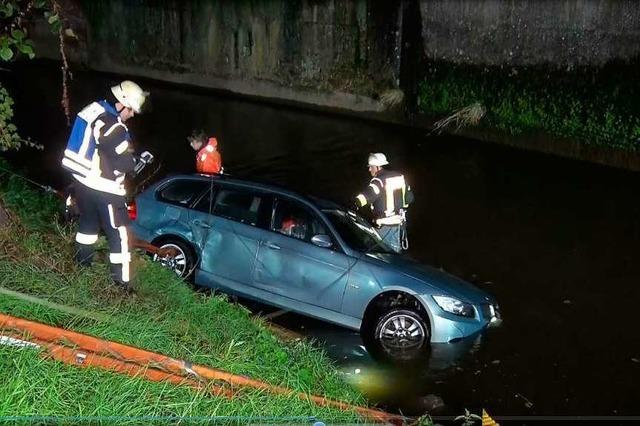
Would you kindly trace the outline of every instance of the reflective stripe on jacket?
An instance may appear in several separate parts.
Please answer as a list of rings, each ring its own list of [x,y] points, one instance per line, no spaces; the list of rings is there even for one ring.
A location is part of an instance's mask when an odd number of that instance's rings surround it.
[[[105,101],[91,103],[78,113],[67,144],[62,161],[62,167],[71,172],[75,179],[89,188],[103,192],[119,195],[125,195],[124,179],[126,173],[131,172],[135,166],[134,156],[130,152],[130,136],[128,130],[113,107]]]
[[[357,206],[362,207],[366,205],[370,205],[376,218],[389,217],[400,214],[401,209],[406,209],[413,200],[410,187],[406,183],[404,176],[400,173],[393,171],[382,169],[376,176],[372,178],[368,186],[361,193],[356,196]]]

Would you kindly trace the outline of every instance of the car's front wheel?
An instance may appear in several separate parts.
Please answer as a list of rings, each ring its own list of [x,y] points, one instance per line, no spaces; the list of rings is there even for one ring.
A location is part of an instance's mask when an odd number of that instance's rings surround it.
[[[430,335],[428,324],[421,313],[405,307],[392,308],[378,316],[364,331],[363,339],[370,353],[378,359],[403,362],[415,360],[423,356],[429,347]]]
[[[167,255],[163,256],[156,254],[153,255],[153,260],[160,263],[163,266],[175,272],[177,276],[183,279],[188,279],[190,278],[194,268],[195,257],[192,250],[182,241],[175,239],[167,239],[158,244],[159,251],[167,253]]]

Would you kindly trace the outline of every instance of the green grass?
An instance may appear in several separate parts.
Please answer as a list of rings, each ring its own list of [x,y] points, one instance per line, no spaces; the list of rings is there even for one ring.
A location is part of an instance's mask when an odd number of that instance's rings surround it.
[[[286,343],[279,341],[262,322],[253,318],[245,308],[228,302],[225,297],[195,292],[171,273],[143,256],[136,256],[134,264],[134,283],[137,293],[131,297],[116,289],[110,282],[104,252],[91,268],[78,268],[72,261],[72,229],[56,225],[51,216],[58,210],[55,199],[44,197],[15,177],[0,182],[0,197],[4,205],[16,213],[22,224],[14,224],[0,229],[0,286],[46,299],[51,302],[100,313],[105,319],[99,321],[0,294],[0,312],[66,328],[222,369],[293,389],[359,404],[364,403],[362,396],[344,382],[339,372],[321,349],[305,341]],[[97,371],[77,370],[49,361],[41,361],[28,354],[13,358],[0,355],[3,369],[10,369],[11,362],[19,363],[18,375],[0,390],[0,415],[19,414],[86,415],[157,415],[165,413],[176,415],[317,416],[334,421],[356,421],[358,416],[319,408],[302,400],[247,392],[233,402],[202,396],[191,390],[149,383]],[[88,396],[86,388],[105,389],[104,394]],[[151,396],[147,405],[136,389],[143,389]],[[166,402],[159,403],[155,397],[168,394]],[[130,402],[122,395],[127,395],[142,406]],[[45,400],[35,396],[40,393],[47,394]],[[73,397],[74,392],[84,396],[80,400]],[[27,367],[34,363],[34,373]],[[119,391],[107,391],[112,386]]]
[[[237,422],[243,424],[260,417],[271,418],[271,422],[301,422],[309,417],[350,421],[352,416],[340,416],[329,410],[317,409],[304,411],[296,401],[290,398],[252,391],[242,392],[236,400],[210,397],[205,390],[197,391],[188,387],[159,382],[152,382],[139,378],[118,375],[92,368],[81,369],[58,362],[43,359],[35,349],[0,347],[0,373],[4,379],[0,407],[0,416],[27,416],[58,417],[61,423],[77,423],[83,418],[85,424],[90,417],[107,424],[174,424],[177,418],[185,418],[180,422],[189,424],[210,423],[212,416],[233,416]],[[156,418],[155,422],[148,418]],[[0,424],[6,423],[0,419]]]
[[[439,63],[434,63],[429,69],[419,89],[419,104],[422,112],[440,119],[478,101],[488,111],[481,123],[484,127],[500,129],[514,135],[542,132],[564,138],[569,138],[586,145],[596,145],[631,151],[637,150],[640,146],[640,119],[638,115],[640,87],[635,76],[637,64],[611,64],[602,68],[580,68],[569,71],[527,67],[489,67],[485,68]]]

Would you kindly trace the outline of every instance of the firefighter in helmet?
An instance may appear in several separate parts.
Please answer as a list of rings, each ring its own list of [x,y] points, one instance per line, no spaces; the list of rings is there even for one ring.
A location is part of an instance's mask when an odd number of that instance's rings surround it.
[[[406,231],[406,210],[414,198],[410,187],[407,183],[403,174],[385,168],[389,163],[384,153],[371,153],[368,158],[368,169],[372,178],[366,188],[356,196],[355,201],[356,210],[368,205],[372,211],[375,223],[379,228],[378,232],[386,243],[396,252],[408,249],[408,239]]]
[[[77,115],[62,160],[62,166],[74,177],[75,198],[79,212],[78,231],[75,238],[77,246],[76,261],[82,265],[90,265],[93,259],[94,249],[101,228],[108,238],[111,276],[115,283],[125,289],[130,290],[130,243],[127,231],[128,219],[124,181],[127,174],[135,174],[153,160],[153,156],[145,151],[139,156],[134,156],[131,138],[125,122],[140,113],[148,95],[139,85],[131,81],[126,80],[112,87],[107,99],[93,102],[81,110]]]

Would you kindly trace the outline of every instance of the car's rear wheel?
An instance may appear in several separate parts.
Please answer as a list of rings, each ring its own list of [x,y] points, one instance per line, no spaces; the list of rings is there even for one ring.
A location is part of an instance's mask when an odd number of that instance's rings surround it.
[[[167,239],[161,241],[158,245],[159,250],[167,252],[168,254],[164,256],[160,256],[159,254],[154,254],[152,258],[163,266],[173,271],[179,277],[186,280],[190,278],[194,270],[195,256],[191,248],[185,243],[177,239]]]
[[[428,322],[421,313],[405,307],[397,307],[385,311],[375,319],[364,329],[363,339],[368,350],[375,358],[386,361],[403,362],[416,360],[422,357],[429,350],[430,333]]]

